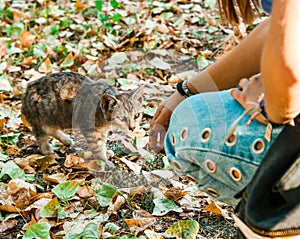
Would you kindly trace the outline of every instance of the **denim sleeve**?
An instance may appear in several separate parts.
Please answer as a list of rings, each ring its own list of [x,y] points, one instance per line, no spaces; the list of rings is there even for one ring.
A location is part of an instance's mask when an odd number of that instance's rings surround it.
[[[238,201],[234,196],[242,190],[249,182],[252,178],[262,159],[273,141],[281,130],[281,126],[273,130],[271,143],[265,140],[266,126],[256,121],[247,126],[249,116],[243,117],[230,137],[231,138],[225,139],[233,123],[244,112],[244,108],[230,96],[230,91],[223,91],[221,92],[212,92],[200,94],[190,97],[183,101],[173,112],[170,123],[165,142],[165,149],[170,163],[177,174],[193,179],[201,191],[205,192],[219,200],[229,204],[235,205]]]

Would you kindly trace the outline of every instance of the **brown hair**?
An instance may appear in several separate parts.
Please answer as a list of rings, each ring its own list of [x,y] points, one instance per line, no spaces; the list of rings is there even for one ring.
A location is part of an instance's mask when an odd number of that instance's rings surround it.
[[[239,17],[241,17],[245,23],[252,23],[255,18],[258,14],[259,2],[258,0],[218,0],[218,3],[220,11],[221,16],[225,17],[228,21],[229,23],[233,25],[237,25],[241,22]]]

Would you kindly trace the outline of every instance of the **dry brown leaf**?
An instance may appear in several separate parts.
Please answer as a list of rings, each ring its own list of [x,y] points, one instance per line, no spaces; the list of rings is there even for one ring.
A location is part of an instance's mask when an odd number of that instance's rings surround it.
[[[32,200],[31,200],[34,195],[36,195],[37,194],[29,189],[25,188],[20,188],[18,191],[12,194],[11,195],[13,201],[16,207],[21,208],[19,209],[23,209],[29,206],[30,204]]]
[[[58,183],[56,184],[61,183],[67,181],[68,176],[63,173],[59,173],[55,174],[50,174],[52,175],[45,174],[44,173],[43,178],[48,181],[54,183]]]
[[[167,198],[175,202],[177,202],[181,199],[186,195],[186,192],[182,191],[182,189],[178,188],[161,188],[161,190],[166,197]]]
[[[36,174],[36,170],[32,167],[29,165],[25,165],[25,167],[21,169],[23,169],[23,170],[26,174],[30,174],[35,175]]]
[[[203,210],[217,214],[221,215],[225,218],[227,219],[228,218],[232,218],[228,215],[230,214],[225,210],[223,209],[213,201],[211,203],[204,208],[203,209]]]
[[[28,31],[24,30],[25,31],[22,31],[19,37],[19,42],[20,40],[21,45],[23,48],[27,48],[31,46],[35,41],[35,38],[37,38]]]
[[[77,10],[82,10],[86,7],[85,6],[80,0],[77,0],[74,5],[75,6]]]
[[[4,44],[0,46],[0,57],[7,55],[6,44]]]
[[[11,213],[18,213],[22,211],[21,209],[15,206],[7,204],[4,204],[0,205],[0,211],[3,211]]]
[[[35,64],[36,60],[31,56],[24,58],[23,61],[19,64],[23,66],[28,65],[29,66]]]
[[[80,164],[84,164],[84,159],[76,155],[67,154],[66,157],[66,159],[64,163],[64,166],[69,168],[80,165]]]
[[[79,196],[80,197],[85,199],[96,195],[95,191],[93,191],[91,187],[87,185],[86,185],[79,187],[77,191],[77,193]]]
[[[6,231],[10,230],[16,227],[18,222],[17,220],[6,220],[8,221],[4,221],[0,223],[0,233],[2,233]]]
[[[52,64],[50,59],[49,58],[48,56],[45,61],[42,63],[38,69],[39,72],[45,73],[52,72]]]
[[[0,131],[2,131],[6,122],[7,122],[7,119],[0,119]]]
[[[37,162],[40,167],[41,172],[42,171],[45,171],[49,166],[55,163],[56,163],[55,158],[55,156],[53,155],[44,155],[46,156],[42,156],[38,158],[37,157]]]
[[[124,205],[126,202],[126,200],[124,196],[117,195],[117,197],[114,202],[112,208],[113,211],[111,211],[117,213],[123,204]]]
[[[13,16],[14,22],[23,21],[24,19],[28,19],[28,17],[24,11],[20,11],[16,9],[14,9],[13,12]]]
[[[147,228],[154,224],[156,220],[155,218],[142,218],[136,219],[133,218],[129,219],[123,219],[128,226],[132,234],[133,232],[135,235],[143,231]]]

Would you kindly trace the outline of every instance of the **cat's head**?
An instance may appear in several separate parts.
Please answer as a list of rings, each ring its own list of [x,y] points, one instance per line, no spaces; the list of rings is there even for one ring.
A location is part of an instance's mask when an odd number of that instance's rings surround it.
[[[144,86],[141,86],[135,90],[128,93],[122,93],[114,95],[106,94],[102,95],[100,101],[103,114],[105,119],[113,125],[111,126],[117,127],[134,129],[139,127],[139,123],[141,122],[142,118],[142,112],[143,106],[142,104],[144,92]]]

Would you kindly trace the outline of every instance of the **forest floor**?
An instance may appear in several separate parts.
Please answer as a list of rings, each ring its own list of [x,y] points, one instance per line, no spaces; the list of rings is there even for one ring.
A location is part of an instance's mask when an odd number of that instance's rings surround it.
[[[163,152],[151,151],[148,146],[149,130],[149,123],[160,103],[174,92],[176,83],[189,77],[221,57],[239,43],[252,28],[242,25],[238,28],[233,28],[221,22],[214,1],[193,0],[139,1],[130,0],[120,1],[113,0],[109,1],[43,1],[8,1],[0,0],[0,176],[0,239],[15,238],[151,238],[235,238],[236,229],[230,215],[233,211],[232,207],[217,201],[197,190],[196,184],[188,178],[177,176],[171,169]],[[135,152],[129,151],[126,142],[116,134],[112,134],[107,145],[115,154],[112,160],[117,167],[117,173],[92,173],[85,162],[91,155],[80,135],[74,134],[75,149],[68,148],[53,139],[51,143],[58,157],[54,158],[42,155],[26,122],[20,112],[22,94],[25,90],[27,83],[51,73],[61,71],[75,71],[94,79],[102,79],[113,85],[120,91],[128,91],[145,84],[145,94],[142,126],[134,135]]]

